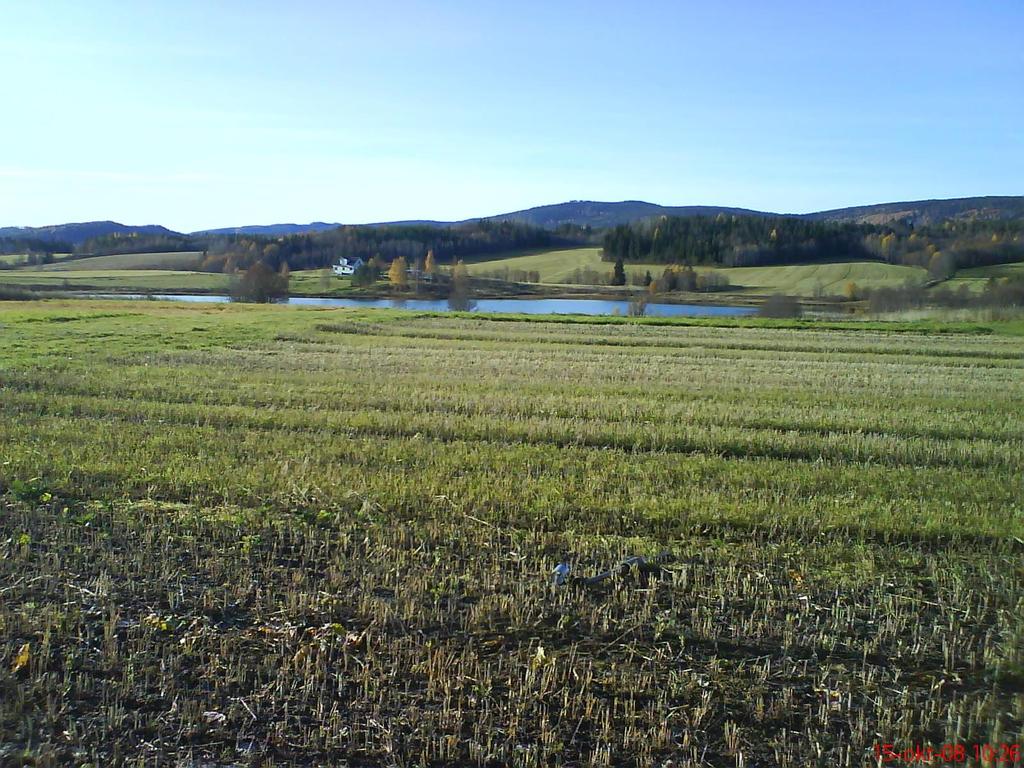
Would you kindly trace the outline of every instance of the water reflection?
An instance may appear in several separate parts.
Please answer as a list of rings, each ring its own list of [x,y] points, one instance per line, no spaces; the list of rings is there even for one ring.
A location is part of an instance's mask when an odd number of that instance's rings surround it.
[[[278,303],[301,306],[384,308],[424,311],[474,311],[484,313],[564,314],[578,314],[595,316],[610,315],[628,315],[630,307],[628,300],[574,299],[472,299],[468,297],[454,295],[446,299],[376,299],[293,297]],[[754,308],[733,306],[648,303],[645,308],[645,315],[656,317],[687,316],[745,316],[757,312]],[[209,294],[92,294],[87,295],[94,298],[147,299],[203,303],[225,303],[231,301],[228,296]]]

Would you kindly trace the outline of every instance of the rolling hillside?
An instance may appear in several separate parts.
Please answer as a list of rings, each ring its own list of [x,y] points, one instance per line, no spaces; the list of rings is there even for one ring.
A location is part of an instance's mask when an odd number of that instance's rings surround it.
[[[507,268],[513,271],[539,271],[541,283],[566,284],[576,269],[595,269],[604,272],[611,270],[611,265],[601,260],[601,248],[589,247],[555,250],[518,256],[469,262],[470,273],[477,275],[485,274],[491,270]],[[630,265],[626,271],[644,271],[637,265]]]
[[[373,226],[405,224],[436,226],[449,226],[481,220],[492,221],[513,221],[550,229],[565,225],[601,228],[634,222],[658,216],[716,216],[720,214],[742,216],[783,216],[852,223],[881,223],[910,217],[916,224],[931,224],[948,219],[1011,219],[1024,218],[1024,196],[1010,197],[981,197],[884,203],[807,213],[777,213],[729,206],[668,206],[642,201],[573,201],[536,207],[474,219],[450,222],[423,220],[380,223]]]
[[[181,251],[173,252],[119,254],[71,259],[28,269],[35,271],[56,272],[108,270],[187,270],[196,267],[202,258],[202,251]]]
[[[573,201],[457,221],[407,220],[368,224],[364,226],[387,226],[408,225],[446,227],[480,221],[513,221],[549,229],[565,225],[598,228],[610,227],[659,216],[716,216],[720,214],[743,216],[793,216],[817,220],[863,223],[879,223],[908,218],[919,224],[932,224],[948,219],[1024,219],[1024,196],[994,196],[884,203],[799,214],[782,214],[735,207],[707,206],[667,206],[641,201],[602,202],[598,201]],[[0,227],[0,238],[29,238],[42,241],[78,245],[92,238],[116,234],[126,234],[180,236],[181,234],[158,225],[126,225],[111,221],[53,225],[45,227]],[[314,222],[308,224],[249,225],[210,229],[190,233],[194,238],[224,235],[259,235],[271,237],[326,231],[339,227],[340,223]]]
[[[734,215],[778,215],[740,208],[709,206],[664,206],[641,201],[603,202],[591,201],[574,201],[552,205],[547,205],[484,218],[495,221],[514,221],[551,229],[565,224],[598,228],[614,226],[657,216],[714,216],[719,214]]]
[[[848,282],[854,282],[860,289],[899,286],[909,280],[925,282],[928,272],[922,268],[887,264],[878,262],[839,262],[829,263],[757,267],[715,268],[716,272],[727,276],[733,288],[729,292],[740,291],[761,294],[779,292],[811,298],[817,293],[824,295],[842,295]],[[604,273],[611,272],[612,265],[602,260],[600,248],[579,248],[552,251],[509,258],[475,262],[470,265],[471,275],[486,275],[488,271],[506,267],[513,271],[519,270],[539,272],[541,284],[562,284],[570,282],[576,270],[594,270]],[[665,264],[624,264],[627,275],[641,275],[648,271],[657,278],[665,268]],[[708,271],[708,267],[696,267],[697,271]]]
[[[172,252],[145,254],[126,254],[75,259],[42,266],[31,266],[0,271],[0,284],[49,288],[66,287],[74,289],[153,290],[227,290],[228,281],[225,275],[192,271],[201,252]],[[902,286],[907,281],[923,283],[928,279],[927,271],[922,268],[867,261],[840,262],[754,267],[713,268],[730,281],[729,293],[762,295],[778,292],[805,297],[841,295],[851,281],[860,289]],[[542,284],[555,285],[575,284],[583,271],[590,270],[605,275],[611,271],[613,265],[601,259],[601,248],[585,247],[553,250],[497,258],[468,260],[471,274],[478,277],[496,276],[500,270],[537,272]],[[963,284],[973,291],[983,289],[989,278],[1014,276],[1024,270],[1024,263],[961,270],[953,279],[941,284],[954,289]],[[292,291],[300,295],[339,295],[349,284],[332,278],[324,282],[322,269],[292,272]],[[648,271],[657,278],[667,266],[663,264],[627,263],[624,268],[630,277],[641,277]],[[697,266],[697,272],[707,271],[712,268]]]
[[[819,220],[858,223],[879,223],[908,218],[916,224],[933,224],[948,219],[1024,219],[1024,196],[1010,197],[981,197],[885,203],[844,208],[803,214],[776,213],[733,207],[705,206],[666,206],[640,201],[605,202],[591,201],[576,201],[538,207],[484,218],[496,221],[516,221],[547,228],[555,228],[562,225],[586,226],[600,228],[629,223],[657,216],[716,216],[720,214],[743,216],[790,216]]]
[[[111,221],[97,221],[95,222],[71,223],[39,227],[0,227],[0,238],[29,238],[46,242],[69,243],[76,246],[92,238],[113,235],[126,235],[134,233],[144,235],[175,235],[180,234],[159,225],[126,225]]]
[[[308,225],[290,223],[266,225],[252,225],[204,230],[189,233],[194,236],[211,235],[234,235],[243,234],[250,235],[279,236],[324,231],[343,226],[339,223],[312,222]]]
[[[972,219],[991,220],[1024,218],[1024,196],[1009,197],[980,197],[888,203],[846,208],[807,214],[807,218],[830,221],[877,224],[903,219],[910,219],[917,225],[930,225],[950,219]]]
[[[22,270],[0,272],[0,285],[4,285],[43,290],[66,290],[128,292],[226,292],[231,284],[228,275],[180,270],[103,269],[68,271]]]

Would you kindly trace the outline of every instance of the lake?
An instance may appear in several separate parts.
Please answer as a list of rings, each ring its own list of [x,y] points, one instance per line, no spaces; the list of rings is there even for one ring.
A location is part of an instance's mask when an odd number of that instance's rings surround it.
[[[625,300],[575,299],[546,299],[479,299],[471,302],[471,311],[486,313],[614,315],[629,315],[629,302]],[[450,311],[456,308],[447,299],[366,299],[344,298],[291,297],[276,303],[301,306],[383,308],[425,311]],[[647,303],[645,316],[660,317],[685,316],[742,316],[755,314],[756,308],[735,306]],[[94,298],[147,299],[207,303],[226,303],[231,301],[229,296],[210,294],[89,294]]]

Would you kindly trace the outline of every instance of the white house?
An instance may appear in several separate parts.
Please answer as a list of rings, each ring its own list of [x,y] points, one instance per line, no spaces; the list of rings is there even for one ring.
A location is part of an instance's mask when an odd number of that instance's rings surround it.
[[[360,257],[340,257],[338,263],[332,266],[335,275],[342,276],[349,276],[354,274],[355,270],[364,265],[364,260]]]

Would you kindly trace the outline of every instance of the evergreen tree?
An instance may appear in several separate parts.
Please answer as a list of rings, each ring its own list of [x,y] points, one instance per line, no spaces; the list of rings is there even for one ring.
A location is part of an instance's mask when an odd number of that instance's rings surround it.
[[[612,276],[611,285],[618,286],[624,286],[626,283],[626,274],[624,268],[623,260],[620,256],[615,262]]]

